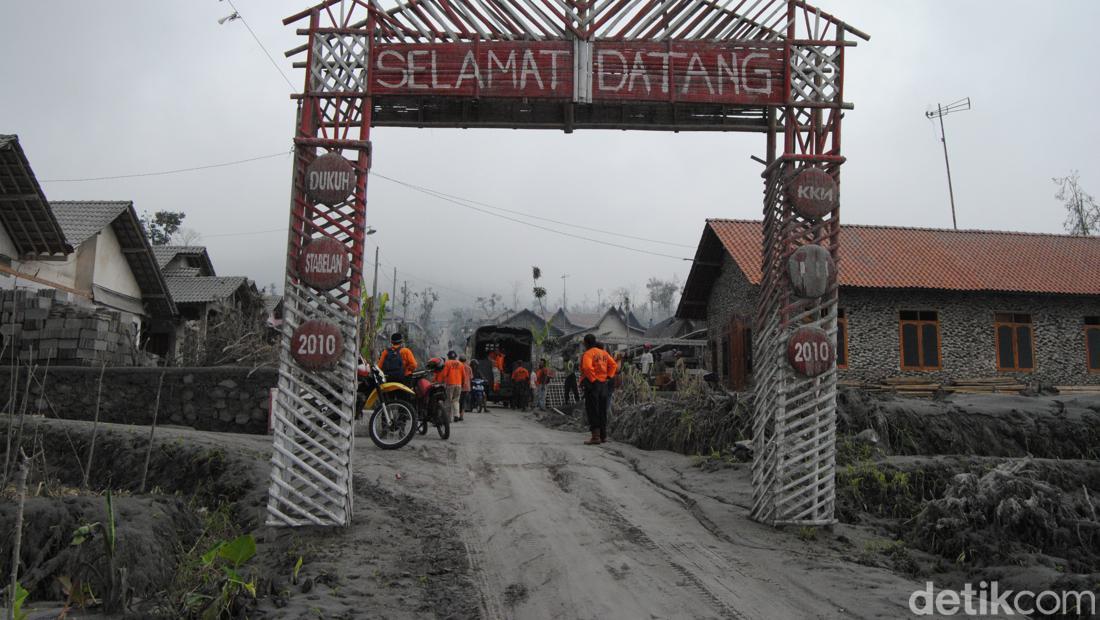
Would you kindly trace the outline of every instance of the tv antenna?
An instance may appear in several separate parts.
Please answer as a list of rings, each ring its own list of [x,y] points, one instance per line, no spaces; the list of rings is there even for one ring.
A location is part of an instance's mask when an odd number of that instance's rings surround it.
[[[953,229],[957,230],[957,223],[956,212],[950,168],[946,143],[943,117],[951,113],[971,110],[971,105],[970,98],[967,97],[945,105],[937,104],[936,110],[927,111],[925,114],[928,119],[938,118],[941,130],[941,141],[943,145],[949,192],[953,225]]]

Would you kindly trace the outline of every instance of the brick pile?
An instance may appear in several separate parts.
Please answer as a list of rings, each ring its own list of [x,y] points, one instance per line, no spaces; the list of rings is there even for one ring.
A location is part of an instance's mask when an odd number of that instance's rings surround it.
[[[0,297],[0,334],[3,338],[3,359],[11,361],[13,354],[20,363],[50,362],[57,365],[130,365],[135,363],[135,341],[129,324],[118,311],[79,304],[72,294],[52,289],[32,290],[5,290]]]

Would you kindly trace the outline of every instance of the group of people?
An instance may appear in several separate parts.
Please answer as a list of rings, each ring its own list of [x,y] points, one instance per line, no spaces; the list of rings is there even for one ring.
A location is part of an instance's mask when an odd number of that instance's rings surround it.
[[[444,385],[446,399],[445,404],[448,417],[453,421],[463,421],[466,413],[477,407],[485,411],[483,382],[476,378],[476,359],[471,363],[454,351],[448,351],[445,360],[433,357],[426,366],[427,370],[434,373],[433,381]],[[412,350],[405,346],[402,334],[394,333],[391,337],[391,346],[381,353],[377,364],[389,381],[403,382],[419,367]],[[480,398],[475,398],[475,388],[480,394]]]
[[[608,442],[607,425],[614,382],[620,364],[598,342],[594,334],[586,334],[583,340],[585,350],[580,359],[581,386],[584,392],[585,409],[591,436],[583,443],[594,445]],[[470,361],[453,351],[448,351],[445,361],[433,357],[427,368],[435,373],[434,381],[445,385],[447,415],[454,421],[462,421],[466,413],[476,406],[485,411],[483,391],[480,399],[472,398],[475,384],[481,382],[476,373],[477,360]],[[382,352],[377,364],[389,380],[402,381],[419,367],[412,350],[404,346],[402,334],[396,333],[391,336],[391,346]],[[532,374],[521,361],[514,364],[510,377],[512,384],[512,404],[520,409],[527,409],[531,396]],[[547,389],[553,378],[553,372],[544,358],[533,375],[537,407],[545,410]],[[493,368],[494,389],[499,389],[505,360],[502,352],[492,347],[487,356]],[[564,383],[566,402],[572,397],[579,400],[577,377],[570,363]]]

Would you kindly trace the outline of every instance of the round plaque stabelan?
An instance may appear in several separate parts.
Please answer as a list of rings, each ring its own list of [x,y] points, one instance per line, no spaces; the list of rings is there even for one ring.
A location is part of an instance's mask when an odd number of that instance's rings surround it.
[[[798,296],[806,298],[815,298],[823,296],[830,286],[835,283],[837,275],[835,262],[827,249],[822,246],[814,244],[801,246],[788,258],[788,271],[793,290]]]
[[[805,326],[796,330],[791,336],[788,342],[787,352],[789,364],[800,374],[807,377],[816,377],[826,372],[833,367],[835,360],[835,353],[834,348],[826,332],[819,327]]]
[[[788,186],[788,197],[795,210],[804,218],[813,219],[820,218],[837,208],[839,204],[839,189],[833,177],[819,168],[810,167],[801,171]]]
[[[337,287],[347,281],[350,268],[350,260],[348,251],[345,245],[329,237],[320,237],[310,241],[303,247],[297,262],[297,270],[299,278],[306,284],[316,289],[326,291]]]
[[[295,329],[292,335],[291,346],[291,355],[298,365],[309,370],[329,370],[335,367],[343,353],[343,338],[338,326],[327,321],[314,319],[304,322]]]
[[[305,181],[307,194],[313,201],[329,205],[333,205],[343,201],[354,192],[356,181],[355,170],[351,163],[343,157],[335,153],[327,153],[316,158],[307,168]]]

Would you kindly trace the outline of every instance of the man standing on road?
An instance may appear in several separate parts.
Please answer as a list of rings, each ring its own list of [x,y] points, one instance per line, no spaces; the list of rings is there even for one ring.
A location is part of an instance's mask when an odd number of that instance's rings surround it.
[[[567,406],[573,402],[580,402],[580,395],[578,389],[576,371],[573,360],[570,360],[567,364],[567,373],[564,382],[564,401]]]
[[[463,416],[471,409],[470,400],[470,396],[472,387],[473,369],[464,356],[460,356],[459,361],[463,367],[463,376],[462,389],[460,401],[460,411]]]
[[[537,395],[536,399],[538,409],[542,410],[546,410],[546,399],[548,387],[553,377],[552,371],[548,366],[547,359],[542,359],[535,375],[535,379],[537,390]]]
[[[517,409],[526,410],[528,403],[528,396],[530,389],[530,373],[524,366],[522,361],[518,361],[511,375],[513,394],[513,403]]]
[[[607,379],[613,377],[618,368],[614,359],[599,346],[593,334],[586,334],[583,341],[586,350],[581,359],[581,371],[585,381],[585,407],[592,436],[583,443],[587,445],[595,445],[608,441],[606,432],[608,400]]]
[[[457,352],[449,351],[446,360],[440,373],[439,380],[445,385],[446,407],[447,414],[450,419],[456,421],[462,421],[463,417],[460,410],[460,402],[464,375],[463,364],[457,360]]]

